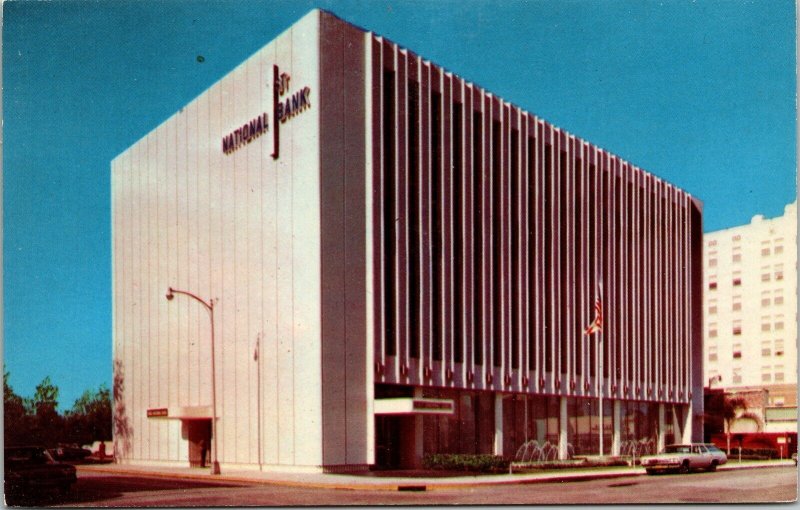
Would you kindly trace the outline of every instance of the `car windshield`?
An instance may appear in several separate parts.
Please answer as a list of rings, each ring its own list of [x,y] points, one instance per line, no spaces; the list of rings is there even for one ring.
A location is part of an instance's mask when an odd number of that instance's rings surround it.
[[[665,453],[689,453],[690,451],[690,447],[685,445],[670,445],[665,448]]]

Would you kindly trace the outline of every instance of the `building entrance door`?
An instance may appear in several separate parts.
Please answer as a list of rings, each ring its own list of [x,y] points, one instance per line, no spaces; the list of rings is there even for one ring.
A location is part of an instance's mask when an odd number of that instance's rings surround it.
[[[376,420],[376,469],[388,470],[395,469],[410,469],[415,467],[415,415],[377,415]]]
[[[189,457],[190,467],[205,467],[210,465],[211,449],[211,432],[212,428],[210,419],[198,419],[194,420],[186,420],[189,449]]]

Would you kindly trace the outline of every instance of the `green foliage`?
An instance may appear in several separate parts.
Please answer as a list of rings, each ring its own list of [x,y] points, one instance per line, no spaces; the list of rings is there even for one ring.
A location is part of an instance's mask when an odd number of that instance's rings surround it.
[[[4,440],[6,445],[39,444],[50,448],[60,443],[73,443],[84,444],[99,440],[111,440],[112,420],[110,390],[102,384],[97,391],[88,390],[76,400],[73,408],[62,416],[58,411],[59,388],[46,376],[37,387],[32,398],[24,398],[16,394],[9,384],[9,372],[4,369]]]
[[[485,454],[426,454],[423,459],[424,468],[438,470],[495,473],[508,472],[510,460],[500,456]]]
[[[75,402],[71,410],[67,412],[66,423],[71,435],[71,441],[82,444],[91,442],[95,440],[111,440],[112,417],[110,391],[105,385],[101,385],[97,391],[86,390]]]
[[[24,433],[29,429],[28,418],[25,405],[23,398],[16,394],[9,384],[9,372],[4,369],[4,441],[6,445],[21,444],[24,440]]]
[[[772,448],[741,448],[741,455],[742,459],[760,460],[773,459],[778,459],[780,456],[779,450]],[[739,450],[738,446],[732,446],[729,460],[738,459],[739,454]]]

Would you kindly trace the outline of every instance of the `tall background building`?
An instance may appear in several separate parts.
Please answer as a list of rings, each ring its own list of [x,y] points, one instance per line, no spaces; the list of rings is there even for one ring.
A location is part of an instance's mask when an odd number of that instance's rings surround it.
[[[781,432],[785,430],[796,431],[797,373],[797,202],[786,205],[783,216],[769,219],[757,214],[749,224],[704,234],[704,319],[705,335],[704,349],[706,386],[743,397],[748,403],[747,413],[733,424],[732,431]]]

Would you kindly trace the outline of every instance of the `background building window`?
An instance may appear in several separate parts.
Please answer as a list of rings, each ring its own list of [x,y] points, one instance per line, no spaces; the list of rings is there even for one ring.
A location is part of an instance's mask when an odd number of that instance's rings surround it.
[[[739,253],[734,253],[732,256],[732,261],[733,263],[737,263],[741,262],[741,254]]]
[[[708,358],[709,362],[716,362],[718,359],[717,346],[709,346],[709,351]]]
[[[735,384],[741,384],[742,381],[741,370],[740,368],[735,368],[733,369],[732,382]]]
[[[715,281],[711,281],[713,282],[709,282],[709,290],[713,290],[717,289],[717,282]]]
[[[762,382],[771,382],[771,374],[769,373],[762,373],[762,379],[761,377]]]
[[[761,256],[769,256],[770,254],[770,248],[768,247],[761,249]]]
[[[715,258],[711,258],[713,259],[709,259],[709,264],[708,262],[709,267],[716,267],[717,265],[717,259]]]
[[[770,281],[771,277],[770,273],[762,273],[761,277],[761,281],[763,282],[767,282]]]
[[[774,304],[776,305],[780,305],[783,304],[783,296],[775,296],[774,300]]]

